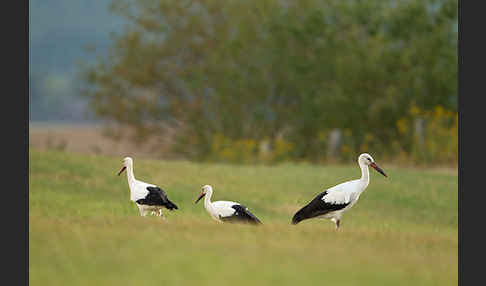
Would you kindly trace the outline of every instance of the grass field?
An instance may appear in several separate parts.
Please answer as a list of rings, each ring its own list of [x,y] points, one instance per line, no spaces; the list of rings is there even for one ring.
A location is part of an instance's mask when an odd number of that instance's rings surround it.
[[[180,209],[174,212],[165,212],[167,220],[162,222],[159,217],[140,217],[136,206],[130,201],[126,175],[118,177],[122,158],[29,149],[29,285],[293,285],[442,285],[458,285],[458,177],[452,172],[392,167],[375,158],[390,177],[386,178],[371,170],[371,182],[357,204],[343,216],[341,228],[337,233],[332,222],[325,220],[308,220],[296,226],[289,225],[292,215],[323,189],[361,175],[358,166],[316,166],[304,164],[284,164],[277,166],[238,166],[219,164],[199,164],[182,161],[134,160],[134,170],[136,178],[160,185]],[[243,225],[219,224],[211,219],[201,203],[193,205],[203,184],[213,184],[214,191],[213,200],[233,200],[247,205],[265,224],[260,227]]]

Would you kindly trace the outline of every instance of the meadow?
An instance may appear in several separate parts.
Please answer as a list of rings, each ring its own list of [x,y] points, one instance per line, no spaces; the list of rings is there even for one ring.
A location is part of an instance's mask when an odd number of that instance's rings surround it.
[[[160,185],[180,208],[173,212],[165,211],[166,221],[156,217],[140,217],[136,206],[130,201],[126,175],[117,176],[123,157],[29,149],[29,285],[281,285],[387,285],[458,285],[458,172],[436,169],[419,169],[390,166],[374,157],[388,175],[388,179],[371,170],[371,182],[357,204],[343,216],[340,230],[336,231],[332,222],[325,220],[307,220],[293,227],[289,222],[296,211],[324,189],[360,176],[358,164],[319,166],[309,164],[287,163],[271,166],[253,166],[142,159],[134,158],[134,173],[138,179]],[[265,224],[259,227],[234,224],[220,224],[212,220],[204,209],[202,202],[193,204],[205,183],[214,187],[213,200],[233,200],[246,205]]]

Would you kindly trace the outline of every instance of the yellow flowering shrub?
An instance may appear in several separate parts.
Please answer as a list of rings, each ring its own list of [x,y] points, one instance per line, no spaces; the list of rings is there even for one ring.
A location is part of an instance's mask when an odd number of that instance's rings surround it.
[[[397,163],[414,164],[457,164],[458,158],[458,113],[447,110],[441,106],[437,106],[430,110],[422,110],[416,106],[412,106],[406,116],[397,120],[396,125],[397,136],[389,142],[379,142],[376,136],[370,132],[360,135],[359,139],[349,128],[342,129],[341,143],[335,158],[328,158],[327,148],[331,129],[325,128],[316,134],[317,149],[323,151],[315,153],[315,162],[325,162],[331,160],[338,160],[350,162],[355,161],[358,153],[369,152],[379,156],[381,161],[393,161]],[[259,162],[268,163],[295,160],[296,142],[289,142],[284,138],[278,137],[271,141],[268,137],[261,140],[249,139],[242,139],[234,140],[225,137],[221,134],[216,134],[212,139],[210,160],[237,163],[254,163]],[[416,130],[421,127],[421,132]]]
[[[257,141],[253,139],[247,139],[231,140],[220,134],[218,134],[213,137],[211,159],[219,161],[235,163],[239,163],[272,162],[283,161],[291,159],[290,153],[294,147],[294,143],[288,142],[281,138],[276,138],[272,147],[268,139]]]
[[[393,142],[392,150],[397,153],[396,159],[401,159],[410,158],[416,163],[436,163],[457,164],[458,156],[458,113],[444,109],[442,106],[437,106],[431,110],[424,111],[415,106],[411,106],[408,116],[397,121],[396,126],[401,140]],[[416,133],[414,126],[416,119],[424,119],[424,128],[421,135]],[[408,156],[404,156],[404,150],[408,150]]]

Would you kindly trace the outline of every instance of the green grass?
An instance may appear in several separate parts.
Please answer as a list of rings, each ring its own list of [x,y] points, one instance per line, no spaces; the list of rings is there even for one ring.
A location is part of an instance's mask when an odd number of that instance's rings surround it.
[[[370,185],[355,206],[343,216],[340,230],[336,233],[333,222],[325,220],[308,220],[296,226],[289,225],[293,214],[323,189],[360,176],[358,165],[340,166],[316,166],[305,164],[285,164],[277,166],[237,166],[221,164],[202,164],[180,161],[134,160],[134,171],[137,178],[160,185],[180,209],[174,212],[165,212],[166,222],[156,217],[140,217],[136,206],[130,202],[126,176],[116,176],[121,166],[121,158],[75,154],[29,149],[29,275],[30,285],[295,285],[302,283],[312,285],[458,285],[458,231],[458,179],[456,174],[430,170],[418,170],[386,166],[376,158],[390,177],[385,178],[372,170]],[[231,224],[219,224],[211,219],[201,203],[193,205],[203,184],[211,184],[214,190],[213,200],[233,200],[247,205],[265,224],[260,227]]]

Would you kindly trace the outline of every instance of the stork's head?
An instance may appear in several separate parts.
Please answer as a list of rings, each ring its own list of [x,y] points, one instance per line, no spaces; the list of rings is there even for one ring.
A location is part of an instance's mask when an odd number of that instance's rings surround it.
[[[205,185],[202,187],[202,191],[200,195],[196,201],[195,200],[195,204],[207,194],[207,192],[212,192],[212,187],[209,185]]]
[[[387,176],[383,170],[377,165],[372,157],[372,156],[367,153],[364,153],[360,155],[358,159],[358,163],[361,165],[370,166],[380,173],[384,176],[387,177]]]
[[[122,167],[118,174],[118,177],[128,166],[132,166],[133,165],[133,161],[131,157],[125,157],[122,161]]]

